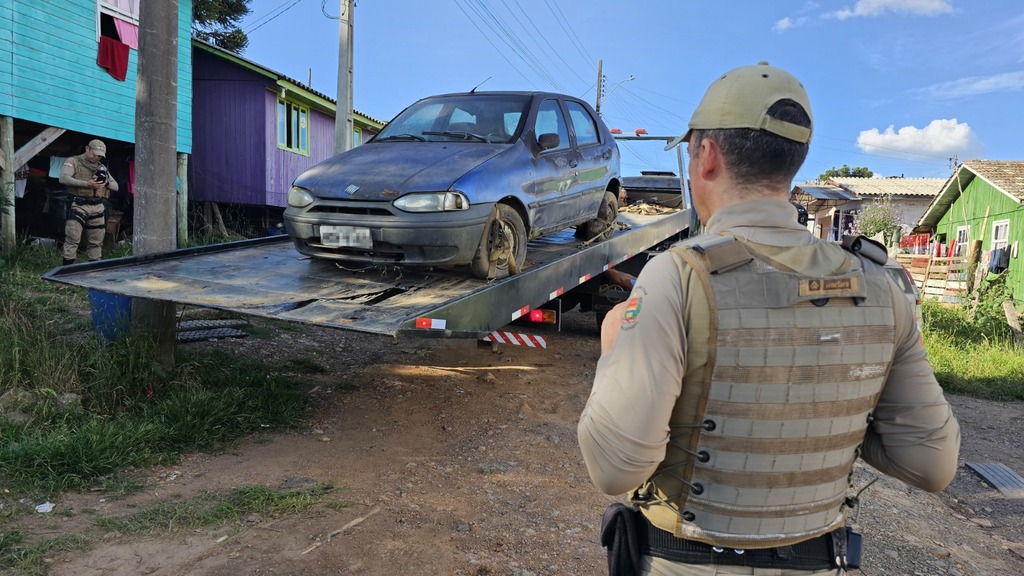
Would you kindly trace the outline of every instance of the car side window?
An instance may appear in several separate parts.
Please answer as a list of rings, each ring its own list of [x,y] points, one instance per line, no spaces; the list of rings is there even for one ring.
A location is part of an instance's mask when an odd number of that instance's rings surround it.
[[[576,136],[578,146],[582,147],[587,145],[600,143],[599,134],[596,122],[584,106],[577,102],[570,101],[566,101],[566,105]]]
[[[535,133],[538,138],[543,134],[552,133],[557,133],[559,136],[559,146],[552,150],[561,150],[570,148],[570,144],[565,120],[560,107],[558,101],[554,99],[546,99],[541,104],[538,111],[535,123]]]

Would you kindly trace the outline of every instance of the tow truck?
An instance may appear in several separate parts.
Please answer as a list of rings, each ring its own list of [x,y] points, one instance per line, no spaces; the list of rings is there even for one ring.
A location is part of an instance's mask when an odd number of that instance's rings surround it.
[[[513,334],[501,330],[514,322],[528,319],[556,321],[563,304],[591,306],[599,315],[608,308],[600,303],[601,274],[615,266],[635,275],[654,251],[688,235],[696,223],[684,180],[680,177],[681,208],[654,214],[620,212],[615,233],[608,239],[587,245],[574,237],[571,229],[530,242],[526,266],[519,273],[491,283],[456,269],[377,266],[361,269],[299,255],[288,236],[275,236],[57,267],[44,274],[43,279],[107,293],[223,310],[241,314],[397,337],[411,336],[467,338],[503,342],[519,344]],[[676,149],[680,170],[683,175],[680,138],[638,135],[616,138],[666,141],[665,150]],[[529,339],[526,345],[546,345],[543,340]]]

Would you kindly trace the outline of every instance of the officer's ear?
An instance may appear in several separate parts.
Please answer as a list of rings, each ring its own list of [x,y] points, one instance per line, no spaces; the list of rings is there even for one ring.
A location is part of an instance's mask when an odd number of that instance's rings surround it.
[[[695,167],[699,176],[706,180],[714,179],[715,175],[721,170],[722,155],[721,150],[717,143],[712,138],[704,137],[701,140],[695,156],[690,161],[696,163]]]

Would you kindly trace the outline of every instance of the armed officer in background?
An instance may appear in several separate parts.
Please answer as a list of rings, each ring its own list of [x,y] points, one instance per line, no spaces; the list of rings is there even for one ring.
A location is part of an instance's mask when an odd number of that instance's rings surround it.
[[[706,232],[652,259],[641,272],[628,299],[611,310],[602,325],[601,353],[590,398],[578,424],[578,441],[592,480],[607,495],[627,494],[631,505],[612,504],[604,514],[601,537],[612,574],[687,575],[735,574],[808,575],[840,574],[858,564],[860,536],[845,526],[845,507],[856,502],[847,497],[854,461],[859,457],[880,471],[928,491],[941,491],[956,473],[960,430],[928,361],[911,306],[884,271],[885,249],[863,238],[850,238],[845,247],[815,238],[798,221],[789,197],[791,183],[807,154],[812,133],[811,110],[804,87],[789,73],[763,63],[731,70],[714,81],[692,116],[686,136],[693,203]]]
[[[102,254],[102,245],[106,230],[104,201],[110,197],[110,193],[118,191],[118,184],[109,174],[104,164],[106,149],[104,142],[95,138],[88,143],[83,154],[67,158],[61,168],[59,182],[64,185],[71,196],[71,203],[65,227],[65,241],[63,247],[63,265],[75,263],[79,245],[84,231],[87,243],[86,256],[91,262],[100,259]]]

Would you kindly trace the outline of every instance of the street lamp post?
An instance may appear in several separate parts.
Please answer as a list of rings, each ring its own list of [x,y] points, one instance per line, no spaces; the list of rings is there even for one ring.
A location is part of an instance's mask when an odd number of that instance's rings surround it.
[[[635,80],[635,75],[630,75],[629,77],[614,84],[612,88],[605,94],[604,93],[603,99],[605,100],[621,85],[626,82],[630,81]],[[596,112],[600,115],[600,105],[601,101],[599,98],[596,108]]]

